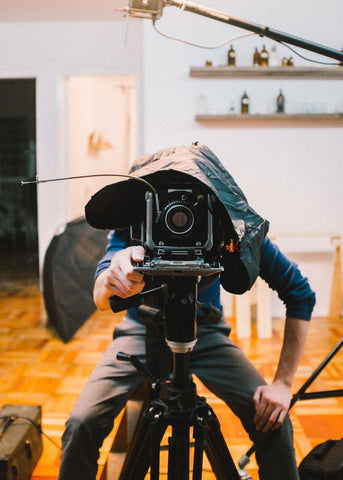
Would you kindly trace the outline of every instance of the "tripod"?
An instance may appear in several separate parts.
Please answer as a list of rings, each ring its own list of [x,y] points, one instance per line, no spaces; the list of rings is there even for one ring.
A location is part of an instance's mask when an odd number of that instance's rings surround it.
[[[168,277],[165,310],[166,332],[166,342],[173,355],[173,372],[171,377],[164,380],[158,379],[133,355],[119,353],[117,359],[130,362],[137,370],[144,375],[151,387],[152,393],[148,406],[139,420],[119,477],[120,480],[144,480],[150,465],[151,480],[158,480],[160,476],[160,444],[167,427],[171,426],[172,434],[168,440],[169,447],[168,466],[168,480],[189,480],[190,462],[190,430],[193,429],[193,437],[195,443],[192,480],[201,480],[203,455],[204,450],[218,480],[240,480],[239,475],[220,429],[220,424],[215,414],[204,398],[198,396],[190,372],[190,355],[196,342],[196,306],[198,287],[198,277],[192,276]]]

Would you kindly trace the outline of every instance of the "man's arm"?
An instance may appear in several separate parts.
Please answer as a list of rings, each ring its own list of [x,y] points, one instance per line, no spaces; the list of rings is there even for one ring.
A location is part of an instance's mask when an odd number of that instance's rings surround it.
[[[290,405],[291,397],[291,386],[304,349],[312,312],[315,302],[315,293],[311,290],[308,280],[300,272],[296,264],[287,259],[270,240],[266,238],[261,252],[260,275],[273,290],[277,291],[279,297],[284,303],[286,307],[286,320],[283,344],[277,370],[273,382],[269,385],[258,387],[253,398],[256,410],[255,421],[257,430],[261,430],[265,433],[270,430],[279,428],[283,422]]]
[[[278,367],[273,382],[269,385],[262,386],[257,388],[253,398],[256,410],[254,420],[257,430],[262,430],[263,433],[279,428],[282,424],[285,418],[289,408],[291,400],[291,386],[301,358],[303,353],[310,323],[306,320],[297,319],[287,317],[285,325],[284,338]]]
[[[143,260],[144,256],[144,249],[139,246],[125,248],[114,253],[109,267],[101,272],[96,279],[93,292],[94,301],[97,307],[101,310],[106,310],[110,308],[109,298],[115,295],[123,298],[127,298],[142,291],[145,285],[142,274],[134,270],[135,263]]]

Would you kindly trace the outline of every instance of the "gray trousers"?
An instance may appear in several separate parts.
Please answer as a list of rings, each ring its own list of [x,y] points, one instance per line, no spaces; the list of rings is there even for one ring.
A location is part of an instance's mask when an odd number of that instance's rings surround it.
[[[117,352],[122,351],[126,353],[136,354],[141,361],[145,362],[145,326],[131,319],[125,317],[115,330],[113,341],[94,370],[83,390],[67,422],[62,441],[63,450],[58,480],[95,480],[99,451],[104,439],[112,431],[114,419],[125,405],[127,401],[144,379],[128,362],[121,362],[116,359]],[[191,355],[191,370],[203,383],[206,387],[225,402],[240,419],[256,448],[256,457],[259,468],[259,478],[263,480],[299,480],[294,453],[292,425],[288,416],[281,428],[266,434],[256,431],[253,422],[255,411],[252,399],[256,387],[266,383],[244,354],[228,337],[229,327],[224,320],[217,324],[198,325],[198,341]]]

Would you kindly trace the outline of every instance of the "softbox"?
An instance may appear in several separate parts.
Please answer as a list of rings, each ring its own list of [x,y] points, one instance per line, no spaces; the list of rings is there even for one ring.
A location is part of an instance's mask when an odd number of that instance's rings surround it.
[[[261,247],[269,226],[268,222],[264,219],[249,205],[245,196],[242,191],[214,153],[207,146],[196,143],[192,145],[165,149],[153,155],[146,155],[137,160],[130,170],[130,174],[148,181],[158,190],[159,184],[170,179],[192,177],[206,186],[215,194],[221,207],[221,213],[229,226],[235,233],[240,243],[240,252],[236,255],[223,255],[222,262],[225,271],[221,274],[221,283],[226,290],[235,293],[242,293],[251,288],[259,273],[260,255]],[[145,192],[149,188],[140,182],[130,179],[106,186],[96,193],[86,205],[86,219],[93,227],[103,229],[111,229],[126,227],[140,219],[144,218],[145,206]]]
[[[98,262],[104,254],[107,242],[107,231],[93,229],[83,218],[78,218],[61,227],[52,239],[45,255],[43,271],[43,295],[48,318],[50,322],[65,343],[69,341],[78,330],[96,309],[92,295],[94,283],[94,276]]]

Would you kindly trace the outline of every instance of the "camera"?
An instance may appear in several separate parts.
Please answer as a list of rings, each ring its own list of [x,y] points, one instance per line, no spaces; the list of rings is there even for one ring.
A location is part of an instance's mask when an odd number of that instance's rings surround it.
[[[235,181],[216,156],[207,146],[195,142],[191,146],[171,147],[152,154],[139,157],[130,170],[130,179],[105,186],[90,199],[85,210],[88,223],[95,228],[122,230],[122,235],[126,244],[142,245],[146,252],[145,260],[135,268],[145,273],[153,275],[194,275],[203,276],[220,272],[220,282],[224,289],[232,293],[241,294],[250,289],[259,274],[260,266],[261,247],[268,230],[269,223],[250,207],[244,194]]]
[[[140,242],[146,250],[145,260],[135,268],[142,272],[157,275],[207,275],[219,272],[223,269],[219,266],[219,251],[222,244],[219,233],[221,229],[218,224],[219,221],[213,213],[215,198],[203,185],[191,183],[164,186],[158,190],[158,203],[152,192],[145,193],[146,210],[145,219],[141,223],[138,229],[131,226],[131,240]]]

